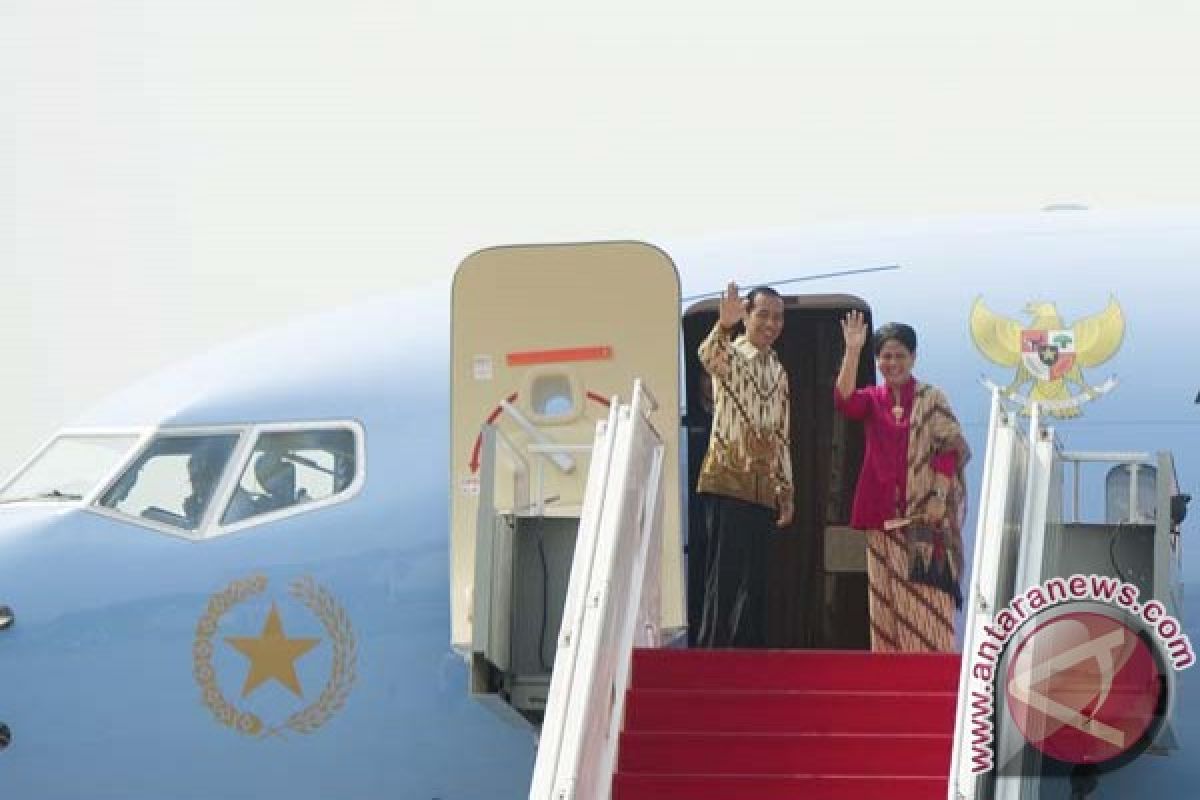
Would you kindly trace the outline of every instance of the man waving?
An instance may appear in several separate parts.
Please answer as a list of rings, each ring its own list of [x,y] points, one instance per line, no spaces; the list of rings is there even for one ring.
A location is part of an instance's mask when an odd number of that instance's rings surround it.
[[[712,379],[714,404],[712,432],[696,490],[702,494],[708,538],[703,609],[698,644],[709,647],[766,647],[766,572],[767,538],[773,529],[789,526],[794,512],[789,430],[789,390],[787,374],[772,348],[784,325],[784,303],[779,293],[768,287],[756,288],[742,301],[736,284],[731,282],[722,298],[718,323],[699,348],[699,358]],[[734,338],[738,323],[745,323],[745,333]]]

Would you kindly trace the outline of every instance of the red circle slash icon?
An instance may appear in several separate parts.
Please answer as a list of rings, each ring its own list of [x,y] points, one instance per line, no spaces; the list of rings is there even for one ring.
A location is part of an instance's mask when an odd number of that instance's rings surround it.
[[[1116,618],[1093,612],[1068,612],[1037,627],[1020,643],[1009,666],[1006,684],[1007,703],[1011,716],[1028,742],[1047,755],[1070,764],[1100,764],[1122,755],[1139,743],[1157,715],[1165,681],[1148,642]]]

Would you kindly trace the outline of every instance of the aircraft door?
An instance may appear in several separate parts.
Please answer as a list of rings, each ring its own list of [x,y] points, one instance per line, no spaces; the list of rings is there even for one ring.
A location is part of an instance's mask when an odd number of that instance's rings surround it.
[[[550,593],[564,592],[597,421],[606,419],[611,396],[627,397],[640,377],[660,401],[654,424],[666,442],[661,626],[664,631],[683,629],[684,622],[678,467],[679,280],[673,263],[662,250],[638,242],[497,247],[474,253],[457,270],[453,290],[452,373],[451,600],[453,645],[463,653],[482,645],[495,666],[518,668],[521,657],[514,642],[526,634],[544,639],[537,645],[550,655],[562,608],[551,596],[536,618],[532,635],[507,626],[503,618],[526,620],[531,583],[546,582]],[[533,571],[530,581],[481,586],[479,568],[519,576],[527,566]],[[532,549],[522,546],[521,525],[537,543]],[[482,568],[477,561],[477,546],[489,548]]]

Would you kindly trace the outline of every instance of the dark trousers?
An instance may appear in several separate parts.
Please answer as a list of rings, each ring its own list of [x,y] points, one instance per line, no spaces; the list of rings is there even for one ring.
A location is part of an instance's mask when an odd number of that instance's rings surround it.
[[[708,537],[702,617],[696,644],[702,647],[730,647],[761,648],[767,646],[766,593],[768,539],[775,527],[775,512],[768,508],[733,498],[717,495],[703,495],[704,512]]]

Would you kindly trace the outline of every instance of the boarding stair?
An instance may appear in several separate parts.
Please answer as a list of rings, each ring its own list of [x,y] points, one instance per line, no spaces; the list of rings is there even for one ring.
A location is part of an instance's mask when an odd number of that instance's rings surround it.
[[[941,800],[946,794],[960,659],[954,654],[875,654],[859,651],[636,649],[612,794],[613,800],[725,800],[803,798],[814,800],[859,800],[878,796],[905,800]]]
[[[615,403],[597,431],[540,726],[530,800],[656,800],[929,798],[1021,800],[1061,796],[1048,789],[1040,760],[1005,721],[1002,703],[993,712],[998,757],[1021,763],[1021,773],[1010,778],[971,772],[970,659],[985,627],[1016,594],[1050,575],[1081,570],[1102,574],[1122,571],[1178,614],[1178,552],[1166,509],[1178,493],[1170,454],[1073,452],[1065,450],[1034,407],[1026,419],[994,393],[978,500],[973,566],[965,597],[963,654],[877,654],[864,651],[692,650],[658,626],[663,443],[648,419],[654,397],[639,383],[629,404]],[[1110,464],[1126,504],[1122,519],[1087,524],[1079,519],[1079,469],[1092,461]],[[1118,528],[1126,549],[1097,547],[1095,540]]]

